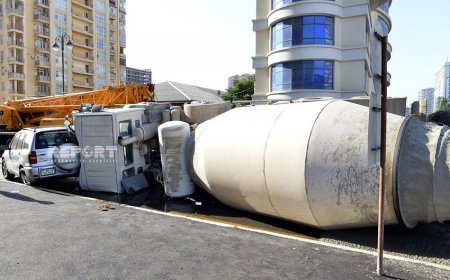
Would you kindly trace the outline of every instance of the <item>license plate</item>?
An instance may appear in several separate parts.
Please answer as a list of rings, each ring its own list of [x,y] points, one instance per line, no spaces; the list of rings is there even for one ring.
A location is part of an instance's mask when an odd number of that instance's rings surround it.
[[[55,169],[53,168],[48,168],[46,169],[41,169],[40,171],[40,175],[43,176],[47,176],[55,174]]]

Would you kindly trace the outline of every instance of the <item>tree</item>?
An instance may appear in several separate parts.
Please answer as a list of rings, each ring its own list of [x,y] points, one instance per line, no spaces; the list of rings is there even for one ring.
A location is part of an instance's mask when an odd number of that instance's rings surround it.
[[[439,110],[434,113],[430,114],[428,117],[428,121],[433,122],[440,125],[445,125],[450,126],[450,103],[446,97],[443,97],[440,101],[439,106]]]
[[[233,87],[229,88],[225,94],[221,96],[226,101],[250,100],[251,100],[254,93],[254,87],[255,77],[253,74],[250,78],[242,80],[236,83]]]
[[[439,105],[439,111],[446,111],[450,110],[450,105],[448,99],[445,97],[443,97],[440,102]]]
[[[450,126],[450,111],[448,110],[441,110],[429,115],[428,120],[435,123],[442,125],[443,124],[449,126]]]

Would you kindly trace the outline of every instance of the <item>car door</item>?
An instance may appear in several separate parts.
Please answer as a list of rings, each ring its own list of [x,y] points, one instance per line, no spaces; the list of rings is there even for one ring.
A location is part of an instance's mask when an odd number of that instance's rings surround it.
[[[30,150],[30,145],[29,143],[32,139],[33,133],[25,131],[24,130],[23,135],[20,136],[16,146],[16,150],[18,150],[18,156],[17,169],[21,166],[27,166],[29,165],[29,161],[28,157]]]
[[[22,138],[24,133],[20,132],[14,136],[14,137],[11,142],[10,146],[9,155],[9,162],[7,162],[8,169],[13,173],[17,175],[19,174],[19,167],[18,167],[20,152],[21,151],[17,150],[17,145],[21,136]]]

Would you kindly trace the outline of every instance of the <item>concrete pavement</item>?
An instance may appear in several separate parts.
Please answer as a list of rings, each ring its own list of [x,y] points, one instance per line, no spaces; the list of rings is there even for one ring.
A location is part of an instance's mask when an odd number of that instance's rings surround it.
[[[374,273],[376,259],[368,254],[290,239],[199,222],[141,210],[124,206],[116,206],[116,210],[98,211],[100,201],[69,195],[59,194],[8,182],[0,181],[0,278],[5,279],[379,279]],[[387,259],[386,265],[387,278],[402,279],[450,279],[450,271],[406,261]]]

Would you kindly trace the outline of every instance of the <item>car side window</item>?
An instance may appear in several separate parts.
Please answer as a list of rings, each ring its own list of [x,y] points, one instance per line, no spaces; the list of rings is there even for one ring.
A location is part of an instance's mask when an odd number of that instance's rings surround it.
[[[16,145],[16,149],[23,149],[24,137],[25,139],[26,133],[22,133],[19,137]]]
[[[17,144],[19,137],[23,134],[21,133],[17,133],[14,137],[11,142],[10,147],[11,150],[16,149]]]
[[[29,133],[26,133],[24,138],[23,143],[22,149],[28,149],[30,148],[30,144],[33,138],[33,134]]]

